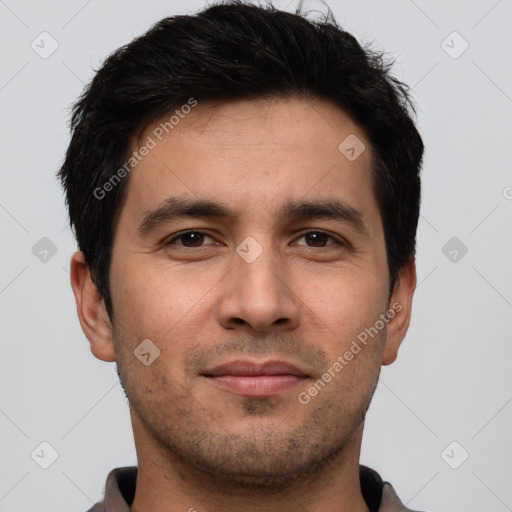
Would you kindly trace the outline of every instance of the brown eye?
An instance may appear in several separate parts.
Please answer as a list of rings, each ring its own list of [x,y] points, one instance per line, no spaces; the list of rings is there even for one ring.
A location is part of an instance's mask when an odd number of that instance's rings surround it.
[[[324,232],[320,231],[310,231],[303,234],[300,238],[304,238],[306,240],[306,244],[297,244],[300,245],[307,245],[311,247],[324,247],[330,245],[344,245],[340,241]],[[334,240],[335,244],[327,244],[328,239]]]
[[[182,243],[176,245],[183,247],[187,247],[191,248],[198,247],[202,247],[205,237],[214,240],[210,236],[204,233],[197,231],[189,231],[177,235],[168,241],[166,245],[173,245],[176,241],[180,240]]]

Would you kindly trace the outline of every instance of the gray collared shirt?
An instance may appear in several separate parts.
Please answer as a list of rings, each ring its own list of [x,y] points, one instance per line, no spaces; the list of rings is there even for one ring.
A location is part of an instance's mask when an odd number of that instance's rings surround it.
[[[133,501],[135,494],[137,471],[137,466],[132,466],[113,469],[110,473],[106,481],[104,499],[86,512],[130,512],[130,506]],[[387,482],[383,482],[377,472],[364,466],[360,466],[360,476],[361,488],[364,499],[372,512],[414,512],[403,505],[391,484]]]

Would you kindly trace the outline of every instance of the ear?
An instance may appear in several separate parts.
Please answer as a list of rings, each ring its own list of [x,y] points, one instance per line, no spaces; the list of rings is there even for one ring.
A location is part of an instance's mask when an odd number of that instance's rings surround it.
[[[411,258],[410,263],[401,269],[390,300],[389,309],[389,321],[387,325],[387,336],[382,359],[382,365],[389,365],[395,361],[400,345],[406,334],[409,326],[411,314],[413,294],[416,287],[417,280],[415,262],[414,258]]]
[[[90,343],[91,351],[97,358],[104,361],[111,362],[116,360],[112,335],[112,328],[104,302],[96,286],[92,280],[90,272],[85,262],[85,258],[82,251],[77,251],[72,255],[70,266],[71,285],[73,290],[77,307],[77,312],[82,329]]]

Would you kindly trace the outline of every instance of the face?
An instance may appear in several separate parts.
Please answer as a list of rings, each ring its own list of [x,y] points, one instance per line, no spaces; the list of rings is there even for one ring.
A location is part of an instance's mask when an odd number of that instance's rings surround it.
[[[151,137],[155,145],[130,173],[129,185],[115,235],[110,278],[114,316],[112,332],[110,359],[97,347],[97,356],[116,361],[131,405],[135,432],[155,439],[169,454],[207,472],[254,485],[283,482],[315,470],[320,463],[334,458],[361,433],[365,413],[376,384],[381,363],[391,362],[405,332],[396,327],[400,314],[388,297],[389,279],[382,222],[371,185],[371,146],[363,130],[336,106],[322,100],[278,99],[197,105],[166,134],[155,122],[134,146],[135,151]],[[348,137],[366,147],[357,157],[341,143]],[[215,369],[221,365],[235,362],[236,368]]]

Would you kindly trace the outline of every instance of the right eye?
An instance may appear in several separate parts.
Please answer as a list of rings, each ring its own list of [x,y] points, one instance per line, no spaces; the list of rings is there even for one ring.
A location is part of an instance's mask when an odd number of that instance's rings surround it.
[[[213,240],[213,238],[205,233],[198,231],[190,230],[188,231],[182,232],[174,236],[164,244],[167,246],[175,244],[176,241],[181,240],[182,244],[178,244],[180,247],[197,248],[204,246],[200,243],[207,237]]]

